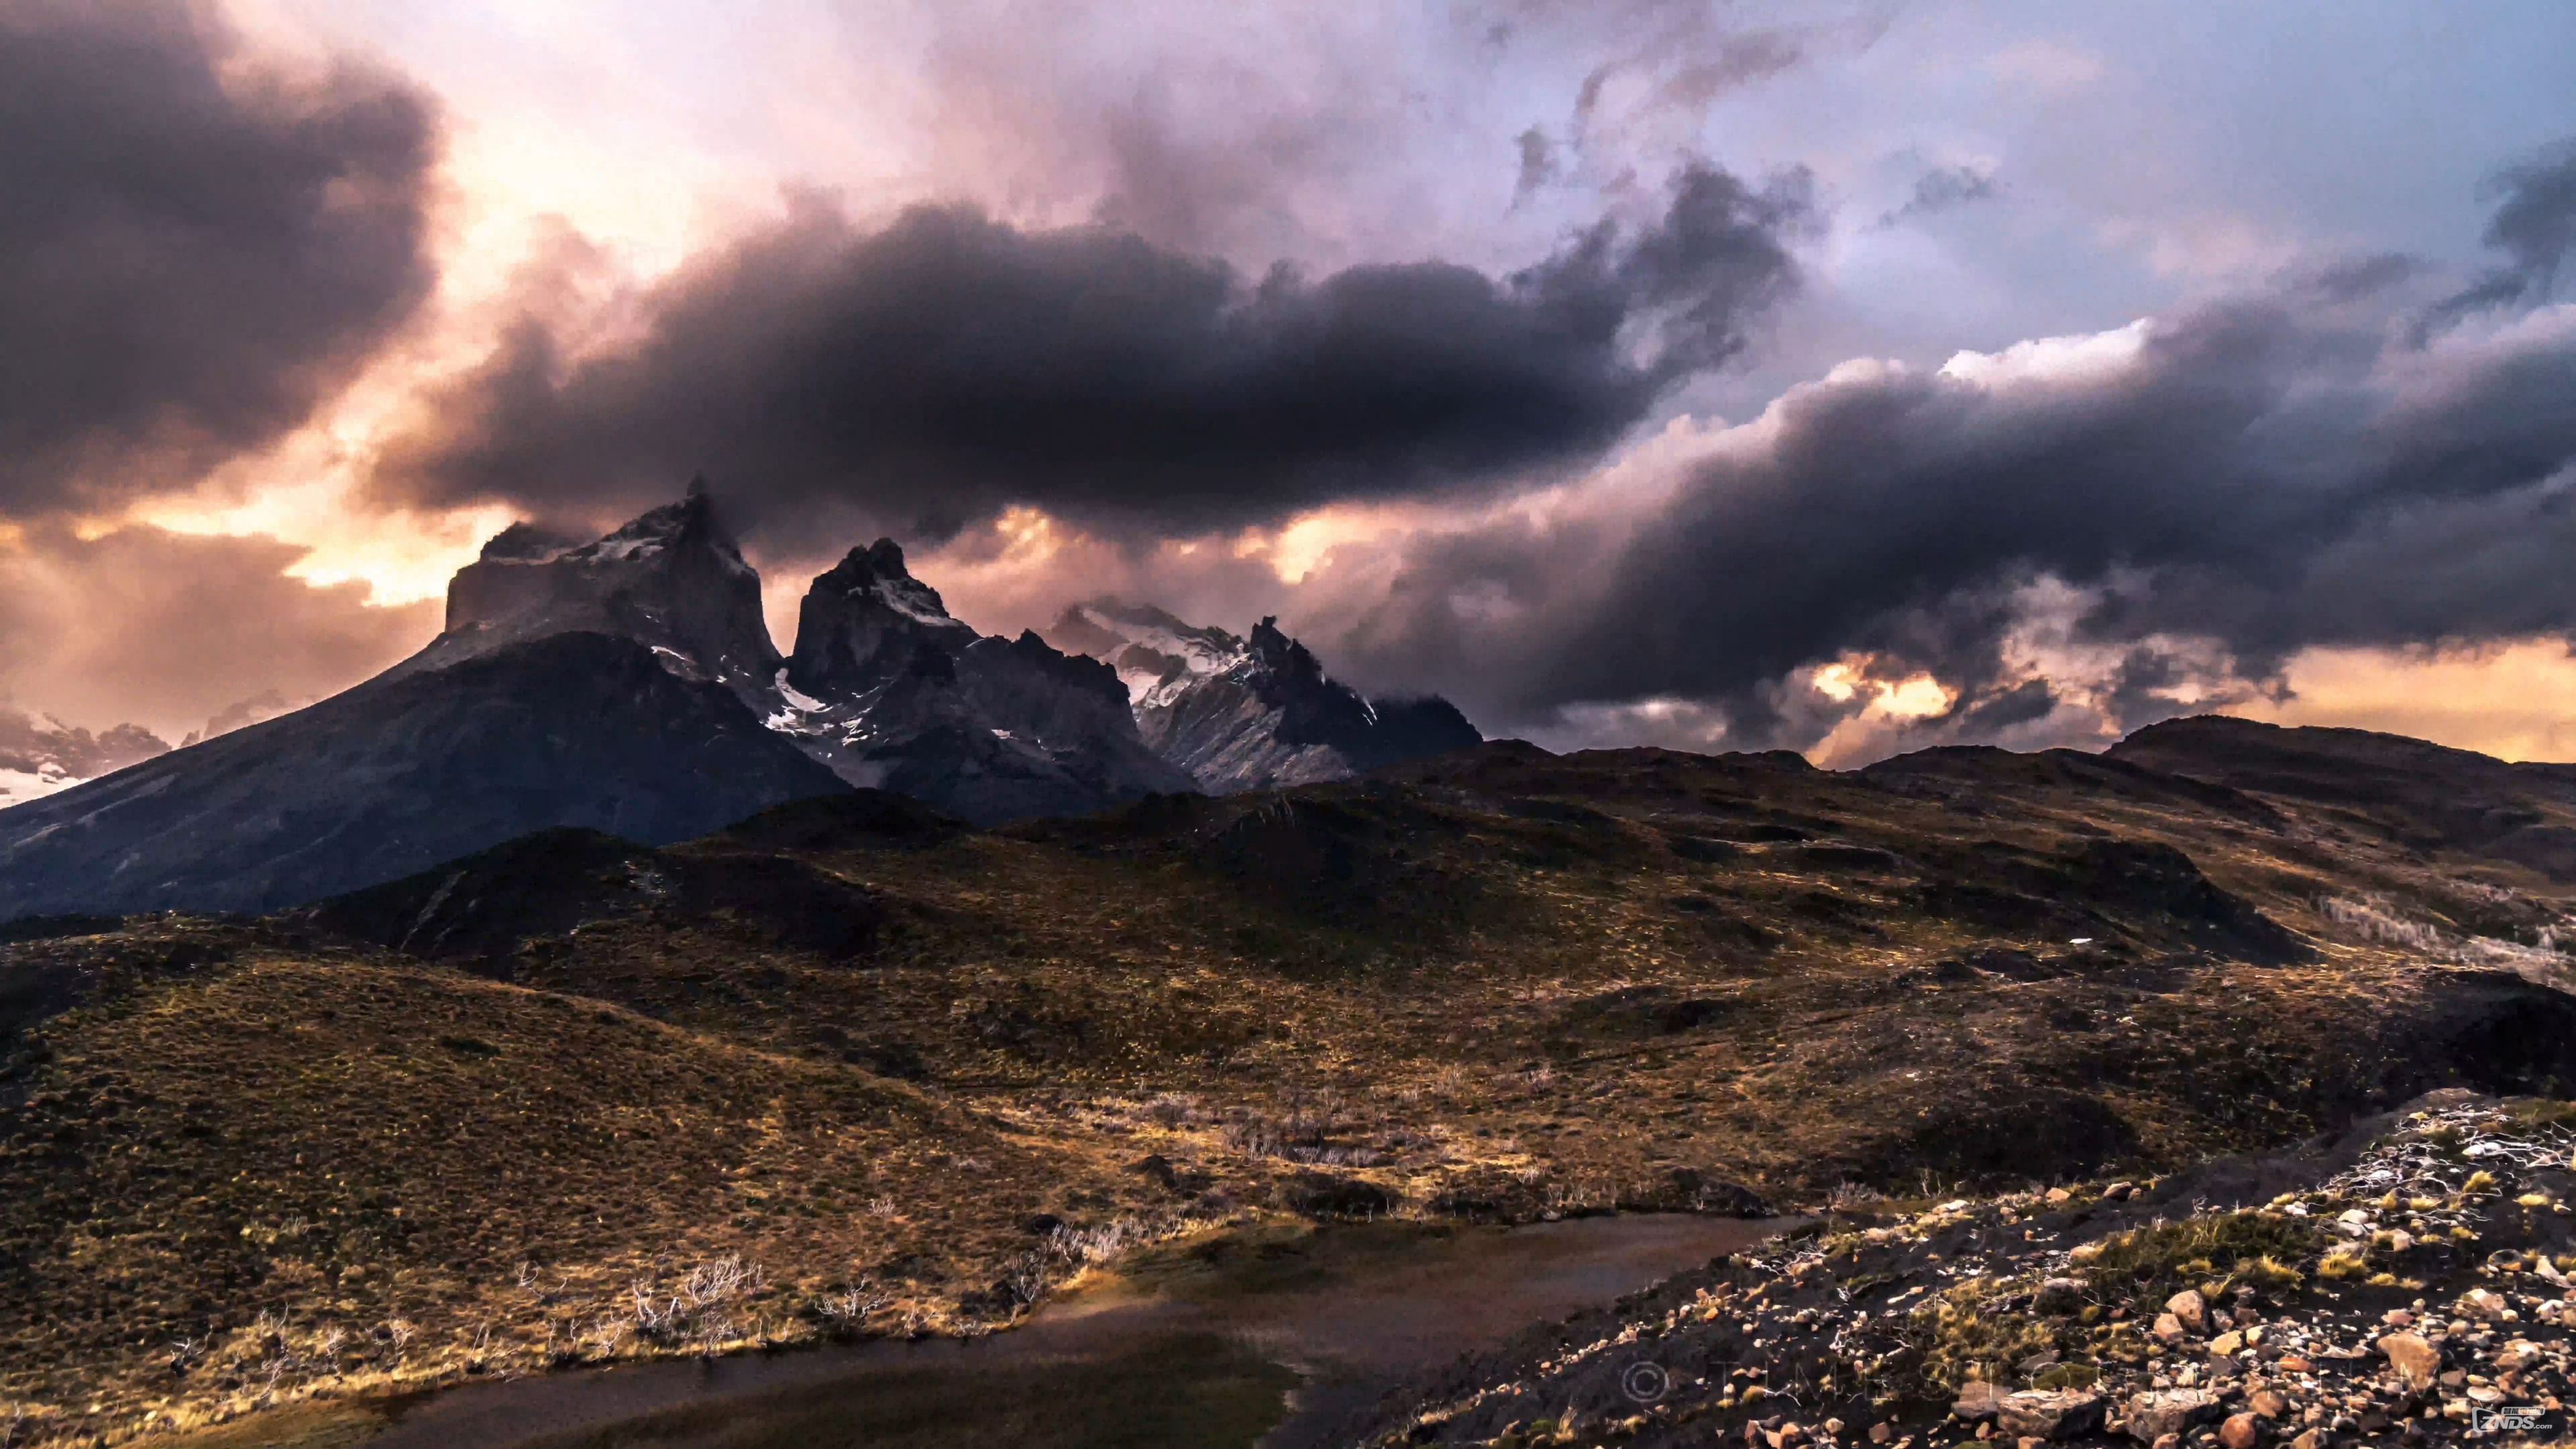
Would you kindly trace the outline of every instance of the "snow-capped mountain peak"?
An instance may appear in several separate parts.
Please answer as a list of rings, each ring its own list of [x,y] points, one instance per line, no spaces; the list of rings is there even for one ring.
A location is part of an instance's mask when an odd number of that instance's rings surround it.
[[[335,697],[76,785],[91,763],[64,757],[109,742],[45,727],[43,751],[16,749],[0,716],[0,787],[48,790],[50,798],[0,803],[0,915],[77,910],[269,910],[425,868],[531,830],[576,825],[652,844],[695,837],[774,804],[860,785],[896,791],[977,823],[1096,811],[1149,794],[1190,792],[1191,777],[1146,747],[1114,671],[1095,660],[1060,653],[1036,635],[988,637],[950,616],[935,590],[911,577],[891,540],[853,551],[808,590],[795,657],[782,660],[762,623],[760,583],[701,490],[586,543],[520,524],[502,532],[451,582],[447,630],[410,660]]]
[[[901,548],[891,538],[881,538],[867,548],[854,548],[836,567],[815,579],[813,589],[831,592],[845,599],[868,599],[917,624],[939,629],[963,629],[969,627],[950,615],[937,591],[909,574]]]
[[[1161,609],[1105,597],[1068,607],[1047,633],[1052,643],[1100,659],[1116,669],[1135,709],[1144,710],[1163,707],[1198,680],[1226,675],[1244,666],[1253,657],[1246,640],[1220,628],[1192,626]]]
[[[1068,607],[1047,633],[1058,647],[1089,654],[1117,669],[1145,740],[1167,759],[1190,771],[1202,788],[1219,793],[1343,778],[1396,761],[1476,743],[1482,736],[1444,700],[1374,701],[1328,677],[1315,655],[1266,616],[1245,636],[1189,624],[1158,608],[1104,597]]]
[[[122,724],[93,735],[89,730],[67,726],[50,717],[40,718],[0,705],[0,808],[32,800],[167,752],[171,746],[138,725]]]

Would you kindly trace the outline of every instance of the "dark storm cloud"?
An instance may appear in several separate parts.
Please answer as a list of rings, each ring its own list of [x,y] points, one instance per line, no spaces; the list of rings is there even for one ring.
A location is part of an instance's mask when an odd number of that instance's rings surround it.
[[[2432,307],[2418,331],[2419,338],[2474,313],[2517,303],[2550,300],[2560,268],[2571,251],[2576,251],[2576,139],[2570,139],[2495,174],[2485,188],[2498,202],[2482,238],[2488,246],[2504,253],[2508,263],[2483,273],[2472,284]]]
[[[1650,107],[1698,115],[1725,93],[1782,73],[1803,61],[1808,36],[1794,31],[1766,29],[1735,33],[1710,32],[1708,13],[1695,7],[1666,7],[1676,17],[1689,16],[1687,22],[1659,31],[1647,46],[1593,69],[1579,90],[1574,116],[1579,128],[1597,123],[1606,87],[1626,74],[1641,76],[1649,83]]]
[[[1519,167],[1514,193],[1516,205],[1523,202],[1542,188],[1558,179],[1562,172],[1555,144],[1539,127],[1533,126],[1520,133],[1516,140],[1519,156]]]
[[[1972,167],[1961,165],[1933,169],[1919,178],[1906,204],[1882,215],[1879,225],[1882,229],[1891,228],[1909,220],[1996,198],[2001,192],[1993,176]]]
[[[436,117],[422,94],[376,71],[344,65],[306,83],[219,77],[230,46],[198,9],[154,0],[100,6],[0,0],[0,515],[107,502],[272,439],[298,422],[424,294],[432,278],[422,247]]]
[[[1536,718],[1589,702],[1666,698],[1714,704],[1756,736],[1782,725],[1777,684],[1796,670],[1864,650],[1892,677],[1926,669],[1960,692],[1959,711],[2031,708],[2001,646],[2026,613],[2018,591],[2043,577],[2082,591],[2074,637],[2129,654],[2105,699],[2116,712],[2174,711],[2153,694],[2195,666],[2159,640],[2214,639],[2252,681],[2307,645],[2402,645],[2512,637],[2576,626],[2576,308],[2536,313],[2481,337],[2454,336],[2423,352],[2389,344],[2388,319],[2257,297],[2155,323],[2129,355],[2025,359],[1943,373],[1855,369],[1785,395],[1749,441],[1713,451],[1648,515],[1617,528],[1588,518],[1542,527],[1521,519],[1422,541],[1387,603],[1348,636],[1357,667],[1373,677],[1433,674],[1502,718]],[[1477,660],[1470,679],[1448,661]]]
[[[2560,265],[2576,245],[2576,140],[2569,140],[2530,160],[2502,171],[2494,186],[2501,199],[2483,239],[2512,258],[2514,272],[2526,279],[2533,296],[2549,297]]]
[[[938,535],[1019,502],[1103,526],[1181,533],[1268,521],[1329,500],[1410,495],[1589,459],[1631,427],[1677,380],[1730,359],[1795,276],[1782,236],[1806,211],[1802,177],[1757,192],[1722,172],[1693,167],[1675,184],[1663,217],[1638,230],[1597,225],[1537,265],[1503,278],[1440,262],[1355,267],[1312,280],[1282,268],[1251,282],[1222,263],[1174,253],[1107,227],[1023,232],[963,208],[911,210],[879,232],[858,232],[836,211],[809,198],[786,223],[694,264],[645,299],[640,341],[608,356],[569,361],[545,328],[530,322],[383,471],[385,484],[427,500],[508,499],[541,511],[612,509],[659,497],[697,470],[713,476],[753,527],[838,507],[916,536]]]

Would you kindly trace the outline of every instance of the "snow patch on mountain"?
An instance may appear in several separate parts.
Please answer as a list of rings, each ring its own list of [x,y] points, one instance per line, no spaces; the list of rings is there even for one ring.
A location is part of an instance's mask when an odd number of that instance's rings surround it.
[[[1330,678],[1312,653],[1265,617],[1246,636],[1190,624],[1158,608],[1105,597],[1068,607],[1047,633],[1058,647],[1091,655],[1113,667],[1126,687],[1142,738],[1166,759],[1188,770],[1203,789],[1219,793],[1291,786],[1346,778],[1384,765],[1478,743],[1482,736],[1444,699],[1377,701]]]
[[[134,724],[120,724],[98,734],[65,725],[49,716],[40,718],[0,705],[0,808],[44,797],[91,779],[168,752],[172,747],[150,732]]]
[[[1192,626],[1162,610],[1106,598],[1072,606],[1048,633],[1057,645],[1093,655],[1114,667],[1130,693],[1131,705],[1141,710],[1166,707],[1177,693],[1200,679],[1222,676],[1243,666],[1251,658],[1247,641],[1220,628]]]

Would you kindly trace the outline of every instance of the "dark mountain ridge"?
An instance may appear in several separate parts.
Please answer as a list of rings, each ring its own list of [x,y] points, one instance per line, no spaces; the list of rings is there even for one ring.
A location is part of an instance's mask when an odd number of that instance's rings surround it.
[[[2166,721],[2138,731],[2106,751],[2105,759],[2251,794],[2293,799],[2327,810],[2336,820],[2421,852],[2456,851],[2509,859],[2562,881],[2576,881],[2576,765],[2511,762],[2406,737],[2353,729],[2317,727],[2288,728],[2216,715]]]
[[[332,699],[156,758],[0,814],[0,918],[69,912],[264,911],[385,880],[545,827],[580,827],[654,846],[692,837],[787,800],[882,785],[980,823],[1094,809],[1192,784],[1143,745],[1112,670],[1055,652],[1035,636],[987,638],[947,615],[935,592],[909,577],[891,540],[855,551],[808,591],[797,655],[782,658],[765,631],[759,582],[701,486],[585,545],[518,524],[495,537],[451,584],[445,630],[413,657]]]
[[[77,911],[139,912],[170,908],[251,912],[271,910],[410,872],[532,830],[571,824],[657,844],[701,835],[770,804],[845,787],[826,769],[773,733],[723,685],[676,675],[646,644],[578,631],[499,647],[444,668],[391,673],[306,709],[170,753],[0,815],[0,918]]]

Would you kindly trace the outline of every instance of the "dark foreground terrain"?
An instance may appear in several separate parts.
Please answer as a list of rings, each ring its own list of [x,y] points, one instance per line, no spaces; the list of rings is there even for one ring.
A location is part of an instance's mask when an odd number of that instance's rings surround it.
[[[979,831],[874,792],[799,802],[677,847],[554,831],[282,917],[21,921],[0,964],[0,1420],[21,1442],[167,1431],[278,1407],[544,1368],[851,1336],[982,1333],[1139,1246],[1291,1220],[1521,1221],[1633,1208],[1738,1214],[1961,1199],[1999,1223],[1990,1194],[2165,1178],[2216,1157],[2307,1141],[2436,1089],[2576,1096],[2576,999],[2566,995],[2576,793],[2567,774],[2372,736],[2185,720],[2096,756],[1943,750],[1837,775],[1789,756],[1553,755],[1500,743],[1343,784],[1232,798],[1157,797],[1105,816]],[[1929,1434],[1869,1389],[1833,1418]],[[1566,1431],[1545,1387],[1515,1434]],[[2265,1249],[2308,1283],[2326,1276],[2305,1245]]]
[[[1356,1419],[1347,1437],[1366,1444],[1800,1445],[2016,1443],[2292,1445],[2558,1442],[2567,1430],[2576,1319],[2565,1269],[2576,1265],[2568,1196],[2576,1106],[2445,1093],[2309,1153],[2222,1161],[2151,1183],[2088,1184],[1921,1209],[1852,1194],[1829,1220],[1756,1253],[1734,1255],[1601,1312],[1575,1316],[1494,1354],[1436,1373]]]

